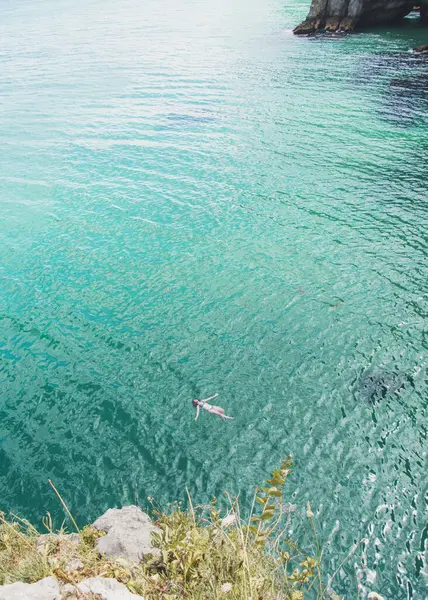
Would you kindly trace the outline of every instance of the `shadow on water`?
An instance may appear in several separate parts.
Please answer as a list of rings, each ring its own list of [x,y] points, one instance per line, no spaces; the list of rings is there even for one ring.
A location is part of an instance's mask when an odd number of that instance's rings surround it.
[[[388,123],[397,127],[407,128],[412,126],[426,124],[428,112],[428,54],[422,53],[416,53],[411,49],[416,45],[414,41],[409,40],[410,46],[409,50],[392,52],[388,52],[371,55],[362,61],[358,78],[363,84],[370,86],[379,82],[383,85],[382,103],[379,113],[382,119]]]
[[[419,55],[413,55],[406,54],[395,57],[394,67],[402,71],[402,73],[392,77],[389,83],[389,87],[388,94],[383,111],[384,118],[398,126],[407,127],[426,123],[428,111],[428,57],[423,54]]]
[[[382,103],[379,113],[382,119],[397,127],[407,128],[412,126],[426,124],[428,115],[428,53],[413,52],[415,47],[428,43],[428,30],[413,14],[398,25],[363,29],[358,35],[340,32],[330,34],[320,33],[312,36],[307,40],[313,44],[342,44],[347,40],[352,41],[362,40],[373,37],[372,42],[377,41],[382,50],[374,53],[365,53],[359,62],[355,80],[367,88],[383,88]],[[355,47],[351,42],[349,47],[353,53]],[[399,49],[390,51],[394,47]]]

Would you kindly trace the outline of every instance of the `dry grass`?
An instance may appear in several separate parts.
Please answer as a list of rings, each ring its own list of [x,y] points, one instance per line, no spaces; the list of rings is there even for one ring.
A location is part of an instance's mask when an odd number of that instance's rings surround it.
[[[49,574],[49,569],[43,556],[36,549],[36,535],[31,530],[23,531],[19,523],[15,522],[9,523],[2,517],[0,528],[0,584],[6,584],[21,581],[30,583],[41,579]]]

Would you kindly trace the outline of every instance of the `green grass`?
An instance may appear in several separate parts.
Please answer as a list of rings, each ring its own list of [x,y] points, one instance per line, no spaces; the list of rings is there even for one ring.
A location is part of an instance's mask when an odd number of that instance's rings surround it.
[[[90,526],[80,530],[80,544],[65,535],[53,535],[50,515],[43,522],[49,533],[42,542],[36,529],[26,521],[13,516],[8,519],[0,512],[0,585],[17,581],[34,582],[53,574],[60,582],[75,583],[92,576],[113,577],[126,585],[133,593],[141,594],[146,600],[340,600],[332,591],[327,591],[327,582],[323,581],[322,566],[322,550],[318,539],[314,517],[309,504],[301,529],[306,532],[299,542],[288,537],[292,514],[284,510],[284,486],[292,465],[290,457],[284,460],[265,485],[256,490],[250,518],[241,518],[239,500],[228,496],[228,509],[224,515],[217,508],[215,500],[209,506],[194,507],[189,496],[190,509],[184,510],[176,502],[169,513],[154,508],[154,518],[161,532],[153,535],[153,542],[160,552],[160,557],[148,557],[142,564],[131,564],[122,560],[109,560],[99,555],[95,544],[101,534]],[[69,567],[78,559],[80,568],[74,570]],[[72,515],[54,487],[69,517]],[[331,590],[332,578],[328,581],[328,588]]]

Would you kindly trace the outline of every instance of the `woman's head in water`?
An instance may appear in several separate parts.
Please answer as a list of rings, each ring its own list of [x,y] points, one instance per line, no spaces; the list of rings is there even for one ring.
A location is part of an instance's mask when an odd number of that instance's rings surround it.
[[[195,407],[197,407],[199,404],[199,400],[197,399],[193,399],[192,401],[192,405]]]

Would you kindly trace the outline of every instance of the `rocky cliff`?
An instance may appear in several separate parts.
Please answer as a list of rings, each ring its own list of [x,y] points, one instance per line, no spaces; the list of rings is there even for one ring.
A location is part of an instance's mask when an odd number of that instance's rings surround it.
[[[130,580],[129,573],[138,568],[138,564],[146,557],[159,556],[159,550],[152,545],[151,535],[160,531],[152,522],[149,517],[136,506],[127,506],[121,509],[110,509],[90,527],[90,537],[95,547],[90,550],[83,531],[79,534],[48,534],[31,537],[27,537],[12,525],[2,525],[8,531],[0,540],[0,576],[2,569],[7,572],[7,562],[10,566],[12,582],[0,586],[0,600],[145,600],[142,596],[131,592],[123,583]],[[13,556],[1,547],[9,543],[4,540],[4,536],[8,535],[9,542],[15,537],[25,542],[26,554],[16,552]],[[13,581],[19,573],[20,562],[22,578],[39,581],[29,583],[22,581]],[[7,573],[1,580],[8,579]],[[117,575],[122,581],[115,580]]]
[[[313,0],[307,18],[293,30],[295,34],[308,34],[323,30],[328,32],[343,31],[351,31],[358,27],[381,24],[401,20],[413,10],[414,2],[407,0]],[[426,16],[426,6],[421,6],[421,18],[425,20]]]

